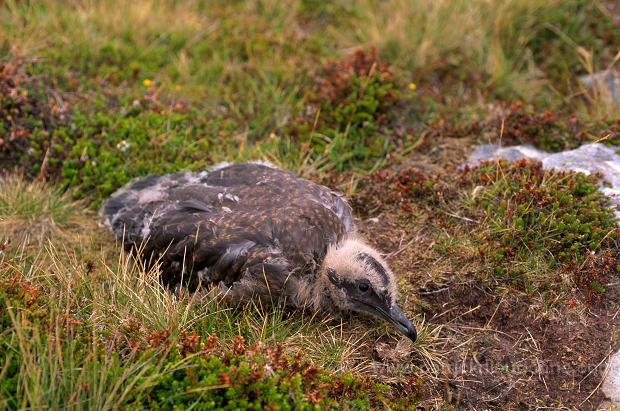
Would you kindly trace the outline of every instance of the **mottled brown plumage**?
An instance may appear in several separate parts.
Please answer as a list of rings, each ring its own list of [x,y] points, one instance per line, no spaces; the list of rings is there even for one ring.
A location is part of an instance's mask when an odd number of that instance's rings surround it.
[[[285,298],[288,304],[297,307],[310,306],[316,310],[337,313],[344,311],[360,312],[383,317],[394,324],[400,331],[415,339],[415,330],[396,305],[396,294],[393,275],[377,252],[357,239],[350,208],[343,197],[328,188],[267,164],[249,163],[234,165],[220,165],[206,172],[151,176],[133,181],[115,193],[104,205],[102,212],[106,223],[129,250],[139,249],[146,263],[160,265],[162,282],[168,286],[214,284],[232,300]]]

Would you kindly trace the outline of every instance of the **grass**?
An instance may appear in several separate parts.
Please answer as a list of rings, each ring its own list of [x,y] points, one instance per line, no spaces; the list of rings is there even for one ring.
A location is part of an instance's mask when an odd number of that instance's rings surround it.
[[[356,29],[344,36],[352,43],[378,45],[390,59],[412,69],[438,66],[445,71],[454,71],[457,77],[482,76],[487,87],[507,96],[522,98],[531,98],[540,93],[544,84],[539,73],[529,63],[531,56],[527,50],[528,43],[537,33],[550,11],[557,7],[557,2],[543,2],[527,0],[508,1],[501,4],[481,1],[420,1],[410,2],[396,0],[385,2],[365,2],[360,22],[354,22]]]
[[[315,21],[305,2],[273,3],[263,8],[246,3],[208,7],[202,2],[160,3],[145,0],[138,2],[108,2],[105,6],[85,3],[71,10],[56,2],[30,3],[7,2],[0,15],[0,43],[4,44],[3,94],[13,97],[3,102],[4,131],[19,138],[9,138],[10,153],[3,152],[4,161],[27,166],[27,174],[61,176],[63,188],[76,187],[76,195],[97,203],[133,176],[182,169],[198,169],[217,160],[273,157],[291,169],[311,161],[316,167],[367,170],[380,165],[389,152],[404,150],[413,145],[426,117],[431,120],[440,110],[427,111],[421,101],[434,90],[434,77],[444,70],[457,76],[443,81],[448,89],[464,81],[483,92],[473,99],[477,108],[487,100],[516,98],[547,107],[562,107],[567,104],[551,90],[559,80],[541,71],[543,50],[568,37],[576,46],[586,34],[575,30],[566,14],[577,13],[585,21],[595,20],[607,28],[609,19],[584,3],[576,0],[559,7],[554,3],[529,0],[510,1],[500,7],[487,2],[462,3],[444,2],[367,2],[351,9],[342,3],[322,10]],[[369,48],[344,58],[339,49],[354,44]],[[472,96],[457,91],[455,105],[471,106]],[[575,81],[581,69],[573,66],[560,81]],[[382,20],[393,14],[402,17],[382,30]],[[408,87],[419,84],[420,97]],[[612,59],[603,56],[601,64],[612,64]],[[448,53],[456,62],[443,62]],[[174,24],[168,23],[170,14],[177,17]],[[129,157],[136,159],[132,165],[124,160]],[[566,23],[566,33],[557,24]],[[577,47],[569,52],[579,57]]]
[[[11,240],[18,244],[29,239],[36,242],[40,242],[52,236],[62,236],[62,229],[70,226],[76,223],[76,217],[80,212],[81,206],[73,201],[69,194],[52,190],[41,182],[27,182],[21,176],[8,174],[0,177],[0,232],[4,241]]]
[[[534,318],[572,315],[562,307],[604,303],[616,273],[615,222],[596,189],[595,177],[542,171],[538,165],[491,163],[462,174],[453,167],[463,163],[468,147],[481,142],[526,143],[555,152],[593,141],[619,144],[620,124],[604,90],[583,88],[577,77],[616,66],[620,38],[607,2],[522,0],[502,1],[333,1],[296,0],[255,2],[122,0],[59,2],[8,1],[0,5],[0,297],[0,359],[0,408],[222,408],[407,408],[421,400],[429,408],[460,407],[461,396],[448,389],[453,380],[443,374],[456,357],[469,355],[478,340],[459,328],[479,311],[464,296],[443,302],[442,295],[472,282],[498,301],[529,302]],[[98,226],[94,211],[112,192],[135,176],[184,170],[200,170],[218,161],[266,160],[348,192],[361,216],[381,223],[361,222],[361,229],[390,255],[399,273],[406,311],[420,314],[419,341],[414,345],[396,339],[386,325],[355,319],[334,320],[253,304],[229,308],[211,293],[171,293],[160,286],[157,271],[150,271],[115,247],[112,237]],[[495,313],[481,324],[468,324],[478,330],[490,330]],[[508,396],[500,405],[511,407],[520,400]],[[482,339],[499,351],[496,336]],[[453,300],[463,305],[444,309]],[[581,401],[566,399],[578,409]]]
[[[579,69],[579,55],[576,46],[594,47],[604,61],[610,62],[613,56],[605,55],[604,44],[596,44],[593,38],[613,31],[613,26],[599,5],[583,1],[561,2],[542,2],[535,0],[516,0],[499,3],[480,1],[436,1],[424,0],[412,2],[395,0],[386,2],[367,1],[351,24],[354,30],[334,35],[342,36],[347,43],[373,45],[379,47],[389,60],[420,73],[437,77],[450,76],[482,82],[483,90],[503,97],[532,101],[544,98],[548,100],[553,94],[552,89],[565,82]],[[591,25],[595,32],[578,30],[578,24]],[[435,72],[427,73],[430,66]]]

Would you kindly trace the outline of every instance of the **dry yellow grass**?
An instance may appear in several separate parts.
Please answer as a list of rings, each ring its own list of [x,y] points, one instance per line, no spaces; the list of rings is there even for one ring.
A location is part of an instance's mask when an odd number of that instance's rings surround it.
[[[347,47],[376,46],[402,67],[415,68],[432,67],[445,60],[457,65],[464,64],[476,64],[463,70],[487,75],[490,79],[488,86],[507,87],[518,96],[529,99],[545,84],[541,72],[536,69],[527,50],[526,45],[540,28],[539,14],[547,12],[560,4],[560,0],[519,0],[499,1],[477,0],[396,0],[380,1],[365,0],[360,8],[361,19],[350,22],[351,30],[335,29],[333,35],[344,43]]]
[[[82,228],[93,228],[94,219],[88,212],[83,212],[84,205],[74,202],[69,193],[63,194],[42,183],[35,181],[29,182],[22,176],[14,174],[0,175],[0,240],[7,242],[11,242],[18,245],[24,243],[36,242],[41,243],[53,236],[58,238],[67,235],[71,236],[78,233],[70,232],[82,224]],[[84,214],[87,218],[81,218]]]

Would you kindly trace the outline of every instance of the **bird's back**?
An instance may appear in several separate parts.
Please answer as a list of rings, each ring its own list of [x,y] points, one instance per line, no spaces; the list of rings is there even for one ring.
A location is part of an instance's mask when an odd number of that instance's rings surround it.
[[[141,247],[143,258],[160,260],[165,283],[176,284],[182,275],[198,272],[203,280],[231,284],[238,280],[249,270],[270,268],[276,271],[301,271],[320,262],[329,245],[340,240],[354,229],[350,208],[342,197],[329,189],[286,171],[262,164],[249,163],[217,166],[209,171],[196,173],[179,173],[161,176],[150,176],[132,181],[112,195],[102,208],[104,220],[119,240],[123,240],[126,248]]]

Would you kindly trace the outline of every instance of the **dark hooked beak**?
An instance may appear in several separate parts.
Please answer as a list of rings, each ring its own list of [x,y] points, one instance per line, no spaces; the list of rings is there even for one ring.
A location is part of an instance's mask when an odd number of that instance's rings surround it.
[[[402,334],[410,338],[414,343],[417,338],[417,334],[415,326],[411,322],[397,305],[394,305],[387,311],[378,308],[377,310],[383,318],[389,322]]]

